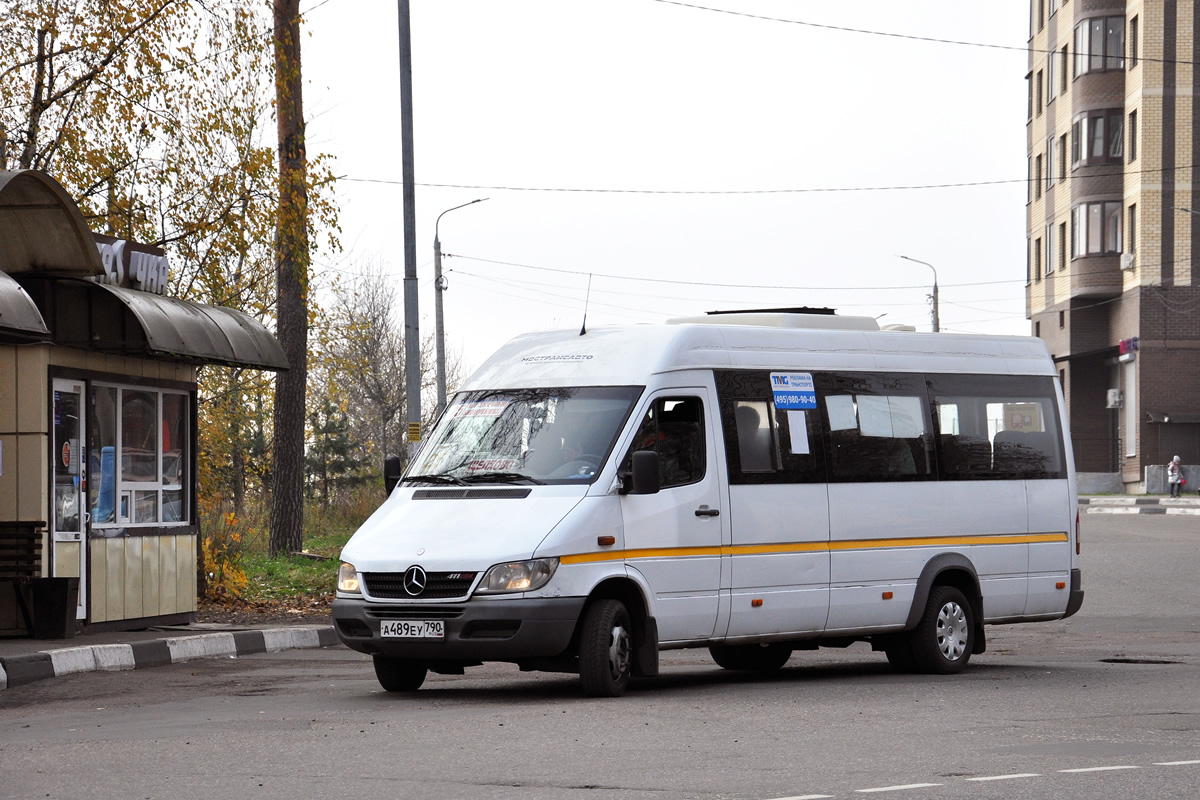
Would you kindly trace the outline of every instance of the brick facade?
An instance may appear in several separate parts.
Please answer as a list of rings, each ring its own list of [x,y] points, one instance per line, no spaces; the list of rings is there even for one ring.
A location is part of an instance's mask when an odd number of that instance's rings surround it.
[[[1047,342],[1062,374],[1078,471],[1121,472],[1127,484],[1142,482],[1146,466],[1162,464],[1178,453],[1186,463],[1200,463],[1200,286],[1193,283],[1193,259],[1199,258],[1200,216],[1179,209],[1200,209],[1200,186],[1194,182],[1191,165],[1200,162],[1200,137],[1193,134],[1198,115],[1190,64],[1200,60],[1200,38],[1194,0],[1078,0],[1061,3],[1048,19],[1038,20],[1039,8],[1050,14],[1050,3],[1032,0],[1029,59],[1032,111],[1026,131],[1031,171],[1052,161],[1049,151],[1067,135],[1065,179],[1031,189],[1027,212],[1027,235],[1030,249],[1026,306],[1033,331]],[[1078,71],[1075,30],[1102,18],[1104,48],[1111,48],[1111,20],[1123,16],[1124,30],[1119,66],[1110,49],[1098,60],[1084,56],[1084,70]],[[1043,104],[1037,105],[1039,76],[1060,75],[1067,70],[1066,89],[1057,86],[1052,100],[1043,84]],[[1104,116],[1103,135],[1075,143],[1075,135],[1098,116]],[[1074,208],[1079,207],[1088,222],[1081,253],[1076,248]],[[1123,390],[1125,408],[1106,408],[1109,389]],[[1120,239],[1114,237],[1112,210],[1119,208]],[[1113,119],[1121,119],[1122,135],[1114,138]]]

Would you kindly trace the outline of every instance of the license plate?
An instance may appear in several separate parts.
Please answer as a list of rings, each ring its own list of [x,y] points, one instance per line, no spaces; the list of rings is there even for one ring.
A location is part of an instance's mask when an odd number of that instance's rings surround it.
[[[385,620],[380,623],[380,635],[384,638],[401,638],[440,639],[444,638],[444,620]]]

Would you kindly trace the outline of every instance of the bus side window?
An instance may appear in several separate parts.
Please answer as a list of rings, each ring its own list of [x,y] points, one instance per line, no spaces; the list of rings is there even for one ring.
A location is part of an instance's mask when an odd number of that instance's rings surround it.
[[[769,405],[764,401],[739,401],[735,404],[735,421],[741,472],[773,472],[776,468],[773,449],[773,438],[770,425]]]
[[[699,482],[704,477],[706,466],[702,401],[695,397],[682,398],[661,398],[654,401],[638,428],[631,447],[623,459],[619,473],[626,474],[632,471],[632,452],[655,449],[659,454],[661,489]]]

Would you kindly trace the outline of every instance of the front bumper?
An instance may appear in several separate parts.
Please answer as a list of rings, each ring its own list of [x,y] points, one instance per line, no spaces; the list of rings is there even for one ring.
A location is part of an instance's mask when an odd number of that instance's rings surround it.
[[[371,602],[361,599],[338,598],[333,601],[332,613],[338,638],[348,647],[367,654],[398,658],[438,661],[518,661],[559,656],[569,646],[586,599],[582,597],[495,600],[478,598],[466,602],[437,604],[402,604]],[[424,639],[380,638],[380,621],[394,619],[442,619],[445,626],[445,637],[439,640]]]

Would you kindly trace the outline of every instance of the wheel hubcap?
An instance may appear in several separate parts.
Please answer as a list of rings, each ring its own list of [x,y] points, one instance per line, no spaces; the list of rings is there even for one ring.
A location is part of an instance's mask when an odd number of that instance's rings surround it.
[[[950,661],[956,661],[965,654],[968,638],[968,627],[964,609],[958,604],[954,602],[948,602],[940,610],[937,621],[937,639],[939,648],[943,656]]]
[[[615,625],[612,630],[608,655],[608,659],[611,677],[615,680],[620,680],[627,672],[629,668],[631,646],[629,633],[622,625]]]

